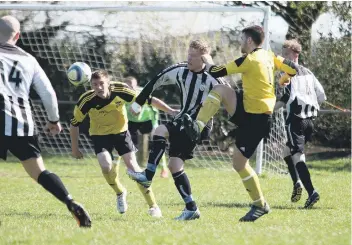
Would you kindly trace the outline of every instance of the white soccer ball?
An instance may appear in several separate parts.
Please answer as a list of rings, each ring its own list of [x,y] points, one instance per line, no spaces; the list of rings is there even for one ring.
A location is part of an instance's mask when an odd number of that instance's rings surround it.
[[[86,63],[82,62],[75,62],[75,63],[71,65],[67,71],[67,76],[70,83],[76,86],[78,86],[90,81],[92,74],[91,69]]]

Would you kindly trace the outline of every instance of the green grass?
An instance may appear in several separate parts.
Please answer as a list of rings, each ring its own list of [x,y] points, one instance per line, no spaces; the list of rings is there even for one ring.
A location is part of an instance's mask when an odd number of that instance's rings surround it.
[[[45,191],[26,175],[21,165],[15,162],[0,162],[0,244],[146,244],[276,244],[280,245],[287,244],[351,244],[351,193],[350,158],[325,161],[314,161],[309,164],[314,184],[321,195],[321,199],[312,210],[301,209],[306,198],[306,192],[298,204],[290,204],[291,184],[288,176],[265,174],[261,177],[261,184],[265,195],[273,211],[254,223],[239,223],[238,219],[248,211],[249,198],[236,172],[228,171],[216,171],[192,168],[186,169],[192,185],[193,192],[202,214],[201,220],[186,222],[176,222],[171,219],[180,214],[183,205],[171,178],[165,179],[156,178],[153,187],[164,216],[161,220],[152,219],[147,214],[147,207],[135,184],[126,177],[124,167],[120,170],[122,181],[128,189],[129,193],[128,197],[129,209],[125,215],[118,214],[115,205],[115,194],[105,182],[96,163],[71,160],[64,158],[47,158],[46,167],[60,176],[74,197],[85,205],[91,215],[93,224],[91,229],[79,229],[74,220],[63,205]]]

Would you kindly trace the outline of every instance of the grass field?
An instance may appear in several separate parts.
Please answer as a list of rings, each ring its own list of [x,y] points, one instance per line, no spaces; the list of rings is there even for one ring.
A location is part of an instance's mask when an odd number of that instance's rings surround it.
[[[162,219],[157,220],[147,216],[147,208],[134,182],[127,178],[124,166],[120,170],[122,180],[129,192],[128,198],[129,210],[124,216],[117,213],[115,205],[115,195],[103,178],[97,164],[91,161],[87,162],[72,160],[65,158],[47,158],[46,163],[47,168],[61,177],[73,196],[87,208],[92,218],[92,229],[80,229],[64,206],[28,177],[20,164],[13,162],[0,162],[0,244],[143,244],[256,244],[260,245],[271,244],[330,244],[342,245],[351,243],[351,167],[349,158],[313,162],[309,163],[314,184],[321,195],[321,199],[312,210],[301,209],[307,196],[305,192],[299,204],[290,204],[291,184],[289,177],[269,174],[261,176],[262,189],[273,211],[254,223],[239,223],[238,219],[248,211],[249,198],[236,172],[228,171],[218,171],[192,168],[187,170],[193,189],[193,194],[200,208],[202,215],[200,220],[185,222],[177,222],[171,219],[180,214],[183,204],[174,186],[172,178],[166,179],[156,178],[153,187],[164,215]]]

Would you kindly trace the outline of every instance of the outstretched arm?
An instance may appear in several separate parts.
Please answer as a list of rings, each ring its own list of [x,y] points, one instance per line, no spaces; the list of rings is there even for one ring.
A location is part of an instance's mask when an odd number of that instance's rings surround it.
[[[242,73],[246,71],[248,66],[247,65],[248,61],[246,58],[247,56],[245,55],[239,58],[224,65],[215,66],[213,63],[211,56],[208,54],[206,54],[201,57],[203,61],[206,65],[206,67],[208,71],[212,76],[216,78],[226,76],[232,74],[238,73]]]
[[[165,112],[174,116],[175,115],[180,111],[176,110],[173,109],[164,102],[161,100],[157,98],[153,97],[152,97],[151,101],[151,105],[157,109]]]

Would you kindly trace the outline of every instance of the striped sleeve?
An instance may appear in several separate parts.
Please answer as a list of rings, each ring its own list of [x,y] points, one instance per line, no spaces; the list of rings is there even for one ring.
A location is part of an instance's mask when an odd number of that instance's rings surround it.
[[[94,91],[90,90],[82,95],[78,101],[74,109],[73,116],[70,122],[72,126],[77,126],[83,121],[87,114],[90,108],[89,106],[89,102],[95,95]]]
[[[119,97],[125,101],[129,103],[135,100],[137,94],[138,93],[127,85],[128,84],[117,82],[115,82],[111,84],[111,91],[114,96],[118,96]]]
[[[248,56],[244,56],[239,58],[224,65],[216,66],[211,66],[209,70],[209,72],[212,76],[217,78],[220,77],[226,76],[232,74],[245,72],[248,68],[248,64],[246,57]]]

